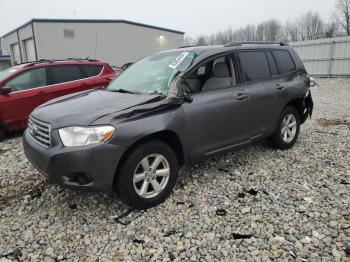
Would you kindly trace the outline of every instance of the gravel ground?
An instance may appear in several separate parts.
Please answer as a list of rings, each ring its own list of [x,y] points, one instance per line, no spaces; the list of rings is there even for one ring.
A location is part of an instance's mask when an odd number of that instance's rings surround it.
[[[313,92],[315,107],[313,118],[303,125],[298,143],[289,151],[272,150],[263,141],[241,150],[182,169],[179,182],[170,198],[164,203],[145,212],[134,211],[121,218],[115,219],[126,212],[127,208],[112,194],[76,193],[50,184],[29,165],[22,151],[21,137],[11,138],[0,144],[0,261],[14,260],[75,261],[120,261],[168,261],[173,260],[208,261],[223,260],[230,261],[245,260],[268,261],[272,260],[297,261],[349,261],[350,257],[350,105],[350,79],[319,79],[321,87]]]

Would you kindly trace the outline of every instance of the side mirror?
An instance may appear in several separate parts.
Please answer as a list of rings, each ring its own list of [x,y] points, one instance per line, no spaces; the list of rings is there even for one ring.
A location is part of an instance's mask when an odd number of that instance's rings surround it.
[[[11,87],[7,86],[2,87],[0,89],[0,93],[4,95],[6,95],[12,92],[12,91]]]
[[[191,103],[193,101],[193,97],[188,94],[185,94],[183,97],[184,101]]]

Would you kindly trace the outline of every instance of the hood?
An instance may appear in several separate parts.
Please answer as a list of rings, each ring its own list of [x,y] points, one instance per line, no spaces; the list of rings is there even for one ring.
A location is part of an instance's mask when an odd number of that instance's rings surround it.
[[[31,115],[37,119],[51,124],[52,129],[66,126],[77,125],[88,125],[98,118],[113,113],[119,112],[143,104],[154,101],[155,98],[160,97],[157,95],[143,95],[112,92],[104,90],[95,90],[93,91],[83,92],[54,99],[40,106],[33,111]]]

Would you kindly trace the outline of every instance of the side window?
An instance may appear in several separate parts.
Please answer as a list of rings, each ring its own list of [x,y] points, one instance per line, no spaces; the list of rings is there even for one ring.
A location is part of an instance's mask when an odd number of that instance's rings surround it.
[[[292,71],[295,69],[295,65],[293,61],[291,56],[288,51],[284,50],[273,50],[272,53],[274,57],[277,64],[278,70],[279,68],[279,73],[282,74]]]
[[[87,76],[87,77],[91,77],[99,75],[101,73],[103,66],[101,65],[81,65],[81,67],[85,72]]]
[[[246,51],[242,52],[239,52],[238,54],[241,66],[243,76],[244,76],[245,81],[250,81],[262,79],[269,77],[270,77],[270,71],[266,55],[264,51]]]
[[[49,67],[51,78],[52,84],[55,84],[67,82],[77,80],[84,78],[84,77],[81,72],[79,67],[75,65],[64,65],[62,66],[55,66]]]
[[[273,56],[272,56],[271,52],[266,52],[266,54],[270,68],[271,72],[271,76],[279,75],[278,74],[278,69],[275,61]]]
[[[195,93],[208,91],[230,87],[232,82],[230,69],[229,64],[229,57],[223,56],[207,62],[196,69],[184,80],[184,84],[187,92],[191,93]]]
[[[47,84],[46,68],[37,68],[25,72],[15,77],[7,82],[6,85],[10,87],[14,91],[19,91],[48,85]]]

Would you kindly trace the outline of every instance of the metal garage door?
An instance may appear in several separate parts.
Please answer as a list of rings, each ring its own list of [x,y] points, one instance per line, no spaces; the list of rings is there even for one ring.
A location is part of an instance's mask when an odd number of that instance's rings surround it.
[[[12,52],[14,63],[14,64],[18,64],[21,63],[21,58],[20,51],[18,43],[11,45]]]
[[[35,51],[33,38],[29,38],[31,39],[28,39],[24,41],[26,57],[26,61],[33,61],[37,60],[35,58]]]

